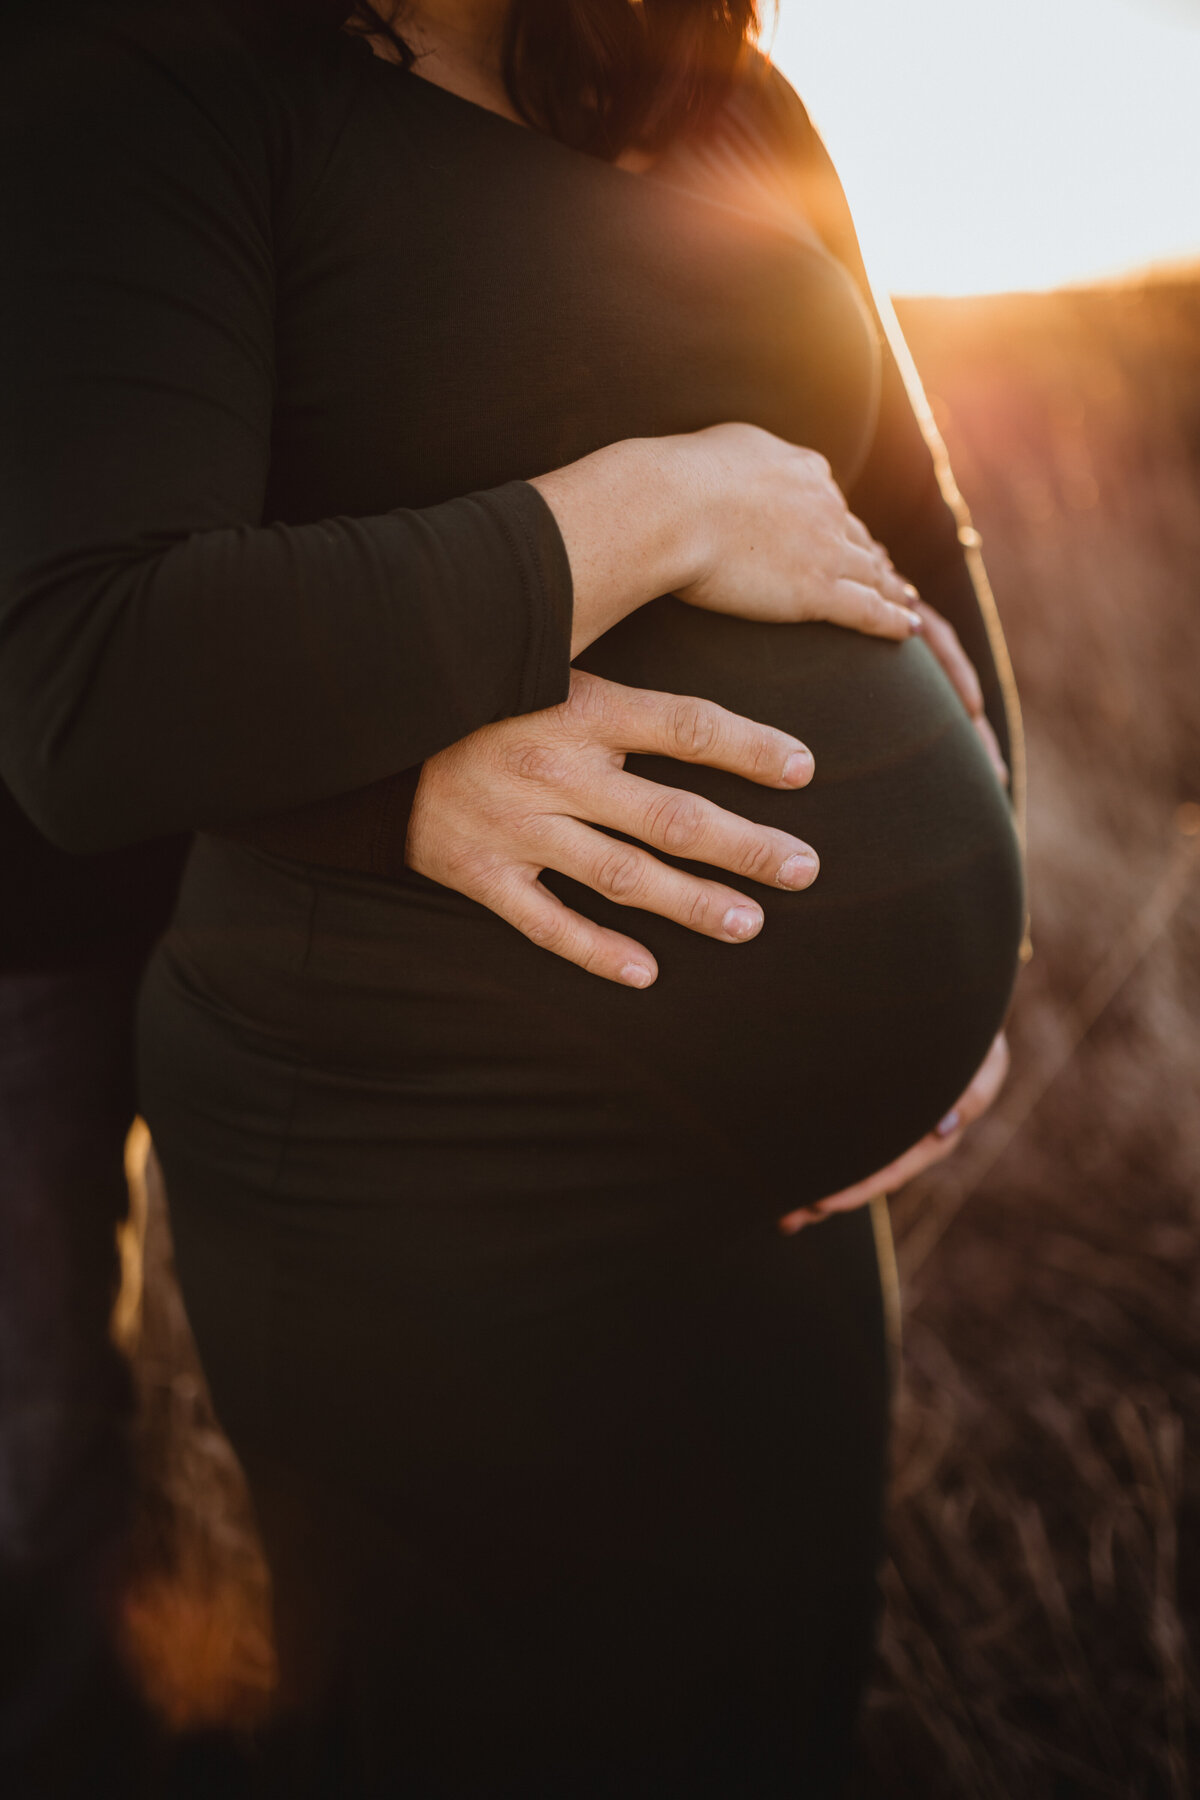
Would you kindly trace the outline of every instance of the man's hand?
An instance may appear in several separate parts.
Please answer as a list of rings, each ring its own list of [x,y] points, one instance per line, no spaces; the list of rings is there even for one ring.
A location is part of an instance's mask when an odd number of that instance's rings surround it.
[[[429,759],[424,765],[410,824],[405,860],[421,874],[484,904],[540,946],[604,978],[642,989],[654,981],[658,969],[650,953],[634,940],[597,925],[564,906],[538,879],[543,869],[556,870],[627,906],[656,913],[727,944],[754,938],[764,921],[759,903],[720,882],[698,878],[657,860],[641,844],[787,890],[805,889],[816,877],[819,859],[809,845],[787,833],[747,821],[694,794],[626,773],[623,759],[630,752],[648,752],[726,770],[770,788],[800,788],[813,777],[813,756],[796,738],[702,700],[625,687],[574,670],[569,699],[560,706],[489,725]],[[597,827],[629,834],[638,844],[625,843]]]

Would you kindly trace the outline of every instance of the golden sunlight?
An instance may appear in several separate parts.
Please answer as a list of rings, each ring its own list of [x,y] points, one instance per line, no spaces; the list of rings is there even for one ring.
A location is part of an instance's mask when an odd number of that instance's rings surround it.
[[[832,151],[854,208],[873,274],[890,292],[955,295],[1052,286],[1109,278],[1152,265],[1200,257],[1200,0],[780,0],[779,23],[770,41],[774,58],[802,95]]]

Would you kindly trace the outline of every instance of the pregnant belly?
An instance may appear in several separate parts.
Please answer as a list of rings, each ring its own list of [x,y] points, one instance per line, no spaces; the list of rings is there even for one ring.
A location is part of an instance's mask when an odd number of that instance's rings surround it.
[[[278,1179],[280,1121],[290,1120],[285,1184],[319,1215],[352,1174],[356,1205],[411,1206],[445,1221],[447,1265],[458,1266],[465,1240],[509,1258],[518,1220],[531,1242],[575,1245],[581,1283],[596,1280],[593,1245],[714,1217],[773,1218],[880,1168],[931,1128],[969,1083],[1007,1009],[1024,915],[1020,865],[1008,804],[959,702],[922,642],[894,645],[825,626],[759,626],[701,613],[670,600],[654,603],[593,647],[585,661],[594,672],[634,685],[702,696],[795,733],[813,748],[817,775],[803,792],[771,791],[717,771],[641,756],[630,767],[805,838],[822,857],[819,879],[801,895],[746,884],[764,906],[765,928],[749,945],[726,946],[647,913],[628,911],[553,873],[546,882],[580,912],[646,942],[660,962],[659,981],[643,993],[600,980],[536,947],[485,908],[410,871],[398,884],[307,867],[202,836],[192,856],[175,920],[150,973],[143,1008],[144,1103],[156,1134],[177,1160],[194,1141],[217,1166]],[[565,1277],[556,1247],[550,1291],[560,1305]]]
[[[792,732],[812,748],[817,774],[806,791],[768,791],[724,773],[652,757],[631,757],[628,767],[804,838],[822,858],[818,880],[800,896],[743,884],[764,904],[764,931],[746,947],[718,946],[665,922],[608,905],[568,881],[548,879],[570,904],[646,942],[660,959],[660,981],[629,1008],[631,1030],[649,1034],[657,1056],[682,1066],[708,1117],[743,1117],[774,1178],[796,1184],[788,1200],[818,1197],[883,1165],[930,1129],[965,1088],[1006,1014],[1017,964],[1025,903],[1011,810],[958,699],[923,642],[888,643],[826,625],[772,626],[733,620],[662,599],[592,646],[582,665],[612,680],[709,698],[734,711]]]

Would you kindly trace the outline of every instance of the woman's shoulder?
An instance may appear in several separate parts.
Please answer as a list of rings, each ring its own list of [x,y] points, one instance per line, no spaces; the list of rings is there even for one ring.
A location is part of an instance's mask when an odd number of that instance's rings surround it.
[[[749,50],[710,129],[717,145],[734,150],[763,177],[784,186],[800,180],[820,150],[820,141],[802,99],[778,67],[762,51]]]
[[[725,111],[730,121],[758,145],[763,153],[774,158],[785,158],[802,155],[811,147],[815,133],[810,117],[798,93],[776,64],[763,52],[751,48],[743,59],[725,104]]]
[[[827,248],[850,269],[861,287],[867,283],[851,213],[834,164],[800,96],[776,65],[756,50],[748,55],[717,122],[717,135],[736,145],[739,160],[772,196],[794,216],[803,219]]]
[[[778,68],[762,52],[747,53],[723,103],[704,129],[681,140],[666,153],[660,173],[702,188],[711,196],[740,210],[766,214],[800,235],[822,237],[817,215],[821,209],[816,192],[828,160],[802,100]]]

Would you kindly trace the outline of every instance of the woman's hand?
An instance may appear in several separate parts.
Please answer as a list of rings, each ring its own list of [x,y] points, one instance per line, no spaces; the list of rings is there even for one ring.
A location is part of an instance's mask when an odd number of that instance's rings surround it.
[[[881,1171],[808,1207],[788,1214],[781,1221],[781,1230],[790,1235],[831,1215],[860,1207],[878,1196],[895,1191],[957,1149],[965,1129],[991,1107],[1006,1078],[1010,1059],[1005,1033],[1001,1032],[994,1040],[986,1058],[960,1101],[930,1134]]]
[[[622,618],[658,595],[672,592],[695,606],[766,622],[826,621],[899,641],[922,629],[907,586],[862,524],[850,513],[825,459],[814,451],[796,447],[753,425],[732,423],[670,437],[624,440],[532,481],[555,515],[571,564],[574,587],[573,657]]]
[[[825,621],[899,641],[921,632],[961,698],[1003,783],[1009,775],[983,708],[979,679],[953,629],[895,569],[886,551],[849,510],[825,458],[746,423],[727,423],[672,437],[622,440],[532,482],[553,511],[567,549],[574,581],[573,657],[628,614],[667,591],[698,607],[767,622]]]
[[[658,966],[638,942],[597,925],[566,907],[538,880],[543,868],[556,870],[627,906],[656,913],[727,944],[744,942],[758,934],[764,916],[758,903],[720,882],[696,878],[656,859],[641,844],[787,890],[805,889],[817,875],[818,858],[806,843],[782,831],[751,823],[691,793],[658,784],[624,771],[626,753],[649,752],[730,771],[767,787],[797,789],[812,779],[813,759],[806,747],[788,734],[741,718],[710,702],[624,687],[574,670],[569,699],[559,706],[486,726],[426,761],[415,797],[405,859],[417,872],[484,904],[540,946],[604,978],[641,988],[654,982]],[[597,826],[627,833],[638,845],[612,838]]]
[[[923,627],[913,607],[916,591],[898,575],[882,547],[850,511],[825,458],[748,424],[724,424],[693,433],[691,453],[697,464],[705,525],[698,575],[674,589],[680,599],[702,608],[766,622],[827,621],[872,635],[903,640]]]
[[[1008,786],[1010,776],[997,739],[984,710],[982,689],[977,672],[949,621],[921,597],[917,589],[898,575],[885,548],[867,537],[872,555],[877,565],[877,581],[899,583],[905,604],[915,613],[926,643],[962,702],[1002,784]],[[852,523],[866,536],[866,528],[852,518]]]

